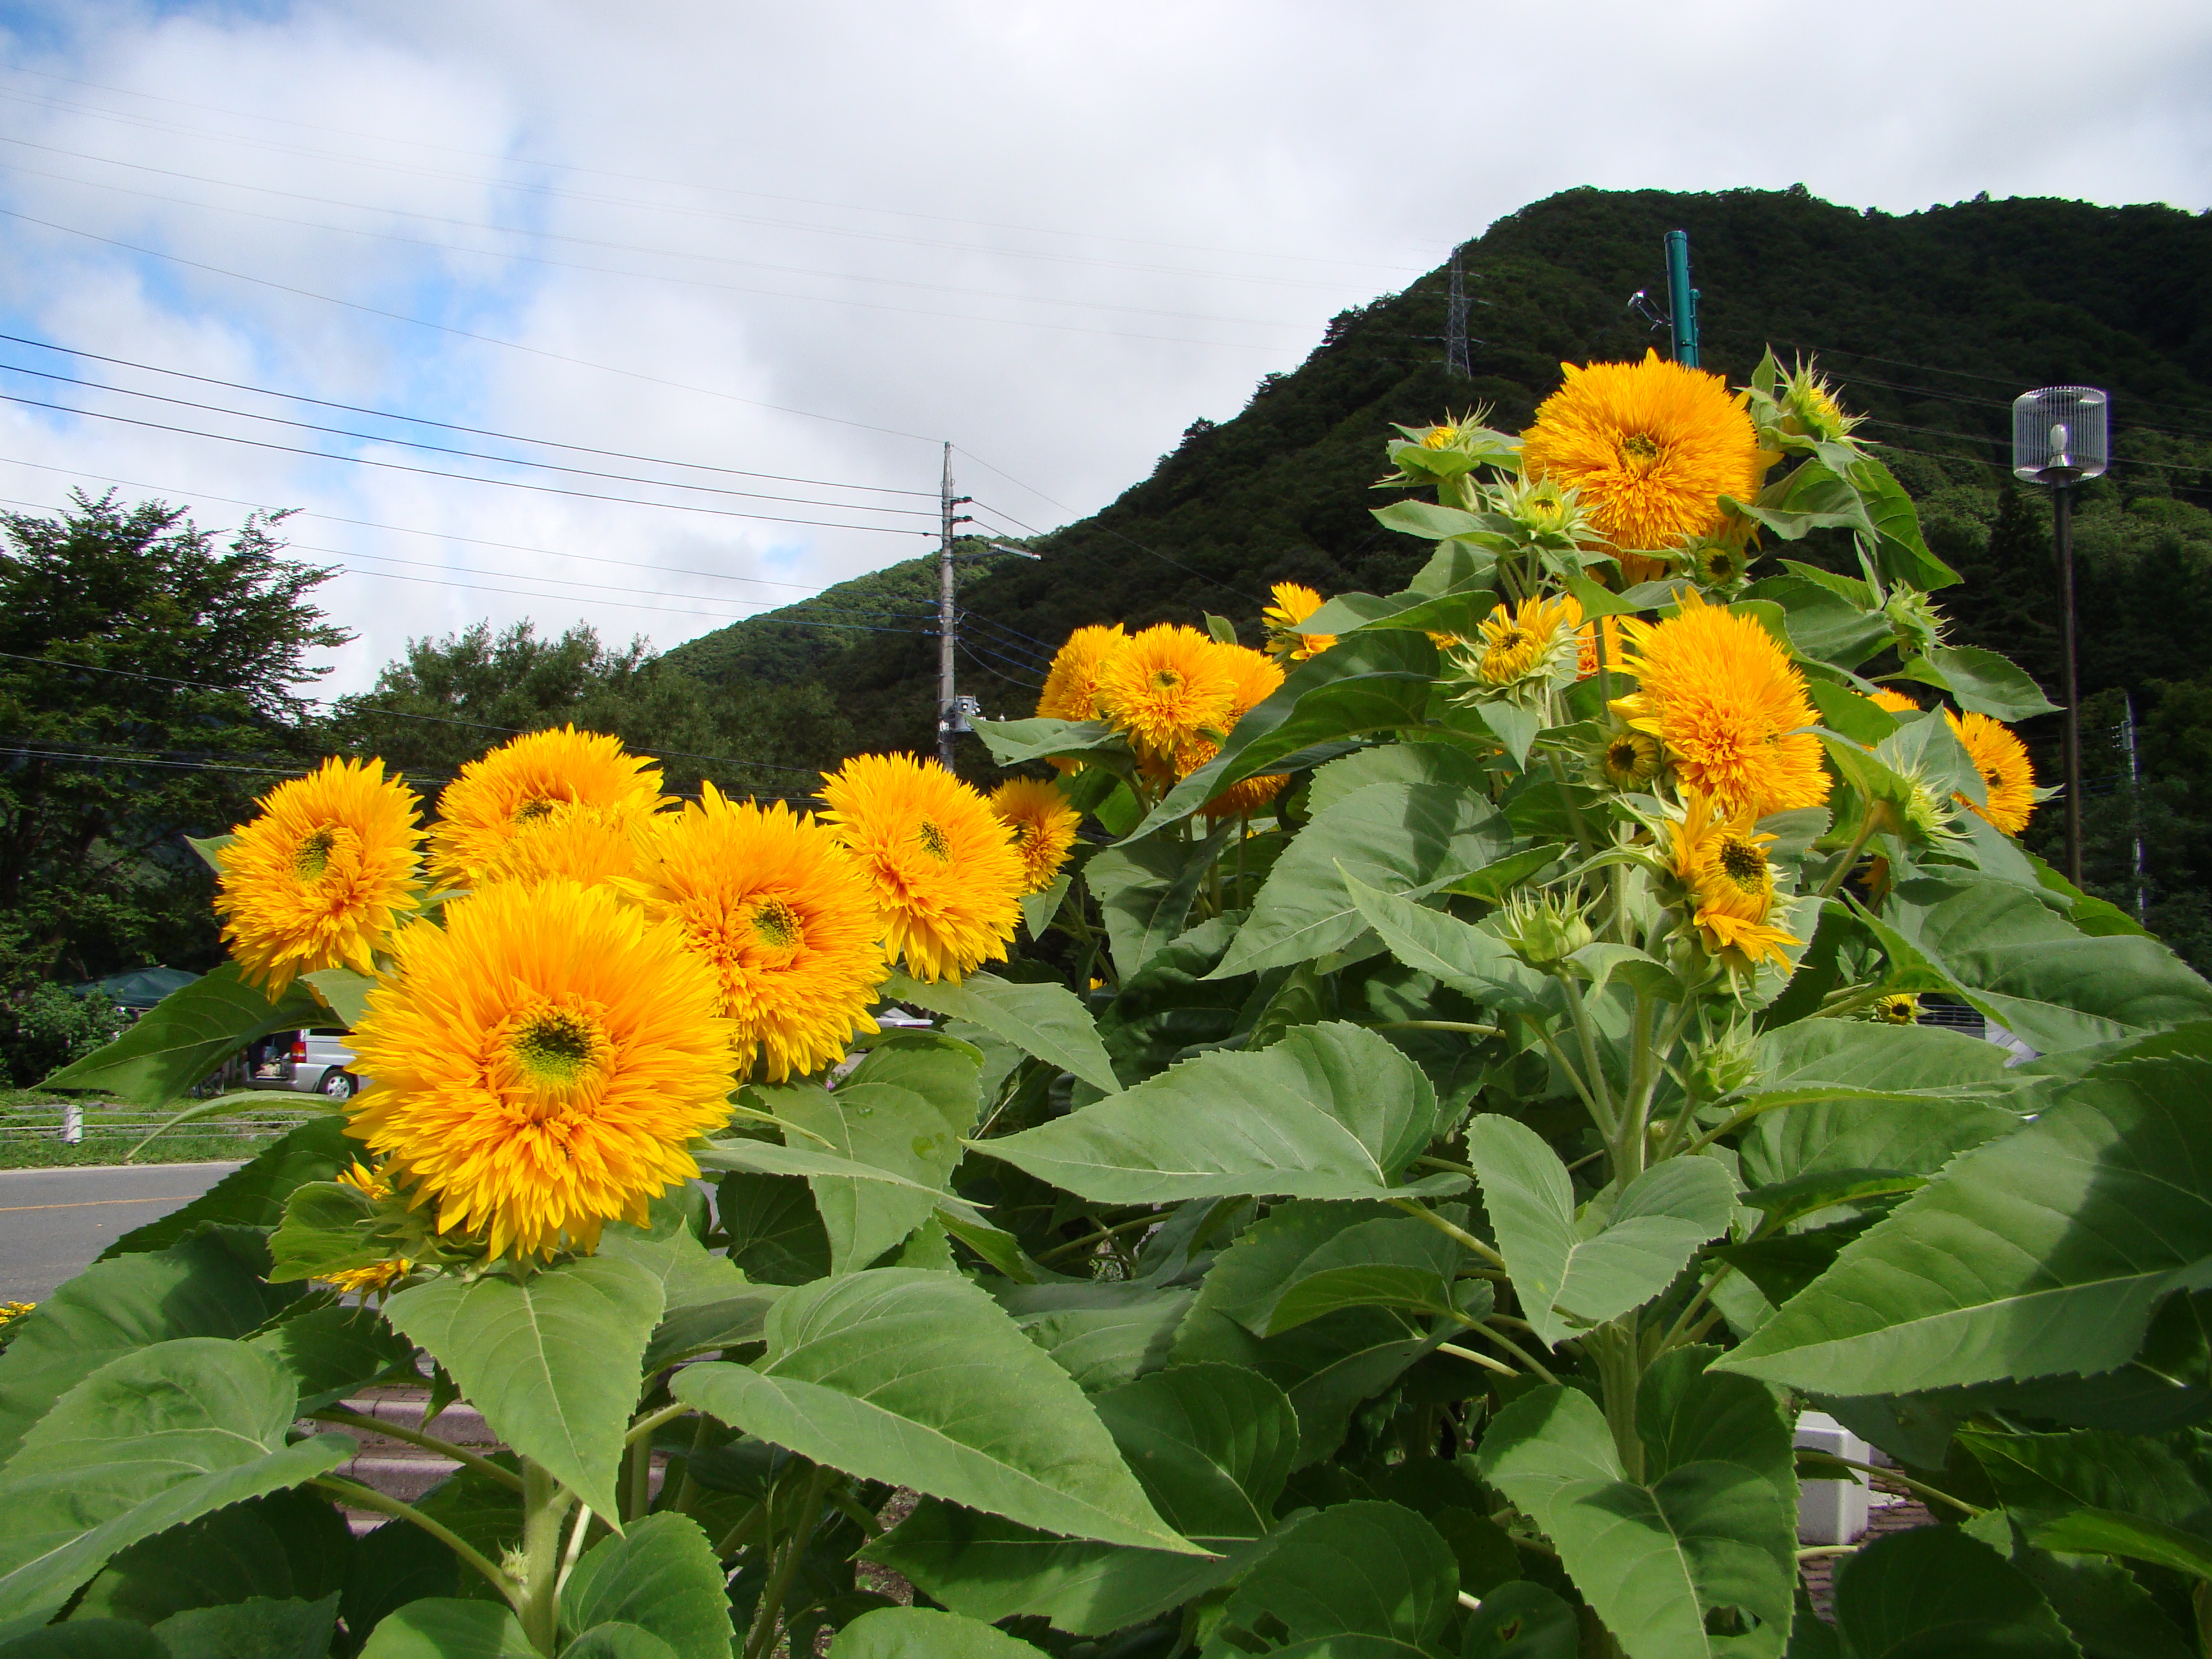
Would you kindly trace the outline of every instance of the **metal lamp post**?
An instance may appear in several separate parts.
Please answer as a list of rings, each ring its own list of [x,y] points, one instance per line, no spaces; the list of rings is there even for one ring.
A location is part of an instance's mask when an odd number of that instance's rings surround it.
[[[2061,585],[2063,689],[2065,704],[2063,762],[2066,806],[2066,858],[2068,878],[2078,887],[2081,881],[2081,775],[2075,586],[2071,539],[2071,494],[2075,484],[2102,476],[2109,465],[2109,395],[2100,389],[2065,385],[2024,393],[2013,403],[2013,470],[2017,477],[2052,489],[2056,550]]]

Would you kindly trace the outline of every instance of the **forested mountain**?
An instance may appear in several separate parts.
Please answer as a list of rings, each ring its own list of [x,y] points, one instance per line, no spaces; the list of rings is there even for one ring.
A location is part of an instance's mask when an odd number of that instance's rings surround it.
[[[2057,200],[1975,201],[1905,216],[1843,209],[1796,189],[1698,195],[1573,190],[1503,218],[1462,250],[1472,306],[1471,380],[1447,376],[1442,360],[1448,277],[1443,269],[1335,320],[1301,367],[1263,378],[1235,419],[1194,422],[1176,449],[1105,510],[1034,542],[1043,558],[963,571],[962,685],[994,714],[1028,713],[1052,645],[1083,623],[1230,617],[1252,641],[1267,584],[1287,577],[1323,591],[1389,591],[1418,565],[1429,546],[1378,527],[1370,514],[1389,428],[1482,404],[1496,425],[1516,430],[1559,382],[1560,361],[1630,358],[1665,340],[1627,301],[1640,289],[1663,304],[1662,236],[1674,228],[1691,233],[1705,366],[1740,381],[1769,344],[1783,357],[1818,356],[1922,506],[1932,544],[1967,580],[1947,598],[1957,639],[2004,650],[2057,691],[2056,590],[2046,494],[2008,483],[2009,399],[2032,386],[2078,381],[2113,392],[2115,468],[2081,494],[2076,519],[2092,879],[2109,897],[2135,903],[2134,844],[2141,832],[2151,921],[2202,963],[2212,953],[2212,672],[2200,660],[2212,610],[2212,216],[2153,205],[2110,209]],[[790,620],[927,628],[928,562],[916,560],[679,647],[666,659],[706,679],[823,684],[861,748],[926,748],[933,732],[936,642],[918,634],[788,626]],[[2130,792],[2117,726],[2133,703],[2142,789]],[[2056,717],[2027,731],[2046,777],[2057,772]],[[1839,546],[1811,550],[1814,559],[1847,560]],[[2030,839],[2057,833],[2051,810]],[[988,769],[979,744],[963,764]]]

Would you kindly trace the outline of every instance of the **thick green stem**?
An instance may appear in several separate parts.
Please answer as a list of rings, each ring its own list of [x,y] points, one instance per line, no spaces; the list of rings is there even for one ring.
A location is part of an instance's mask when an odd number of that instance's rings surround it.
[[[1875,832],[1875,825],[1871,811],[1863,806],[1861,823],[1853,841],[1826,875],[1817,893],[1824,900],[1832,896],[1840,886]]]
[[[1984,1510],[1905,1475],[1896,1469],[1864,1463],[1826,1452],[1801,1449],[1796,1453],[1799,1462],[1812,1462],[1820,1466],[1833,1465],[1877,1476],[1902,1486],[1921,1497],[1943,1504],[1971,1518],[1988,1512]]]
[[[1158,1224],[1161,1218],[1157,1212],[1143,1215],[1095,1231],[1089,1235],[1067,1243],[1045,1252],[1036,1259],[1041,1264],[1115,1237],[1126,1232]]]
[[[1580,1073],[1552,1032],[1537,1024],[1533,1026],[1554,1062],[1567,1078],[1583,1103],[1609,1149],[1615,1129],[1615,1121],[1610,1111],[1604,1107],[1584,1082]]]
[[[1559,1378],[1526,1349],[1506,1335],[1494,1325],[1487,1322],[1478,1322],[1472,1327],[1510,1353],[1547,1384],[1559,1385]]]
[[[1630,1050],[1630,1074],[1614,1164],[1615,1178],[1625,1185],[1644,1171],[1648,1147],[1646,1125],[1654,1066],[1651,1048],[1653,1010],[1650,994],[1639,988],[1635,993]]]
[[[473,1451],[422,1432],[336,1407],[313,1413],[315,1420],[363,1429],[447,1457],[520,1493],[525,1485],[520,1476]]]
[[[1590,1333],[1585,1340],[1585,1350],[1596,1363],[1604,1410],[1623,1468],[1630,1480],[1641,1483],[1644,1472],[1644,1447],[1637,1428],[1637,1407],[1641,1374],[1635,1331],[1627,1321],[1615,1321]]]
[[[835,1477],[831,1470],[817,1466],[811,1472],[788,1534],[757,1608],[754,1627],[747,1641],[742,1659],[763,1659],[774,1645],[781,1621],[781,1610],[821,1512],[827,1485]]]
[[[1595,1027],[1577,981],[1571,975],[1562,975],[1559,981],[1575,1027],[1587,1071],[1589,1089],[1605,1109],[1605,1115],[1613,1126],[1610,1130],[1600,1126],[1609,1139],[1618,1133],[1620,1119],[1614,1109],[1610,1085],[1600,1059]]]
[[[1448,1342],[1438,1344],[1437,1351],[1470,1362],[1499,1375],[1510,1377],[1522,1375],[1511,1367],[1480,1352]]]
[[[559,1617],[558,1583],[564,1518],[574,1498],[552,1475],[532,1460],[525,1459],[522,1464],[524,1480],[524,1534],[522,1547],[522,1600],[515,1610],[532,1645],[549,1657],[557,1651]]]
[[[1395,1020],[1363,1023],[1364,1029],[1377,1030],[1423,1030],[1493,1036],[1500,1034],[1498,1027],[1473,1023],[1442,1020]]]
[[[342,1477],[324,1476],[310,1483],[349,1507],[385,1514],[415,1525],[440,1540],[495,1588],[513,1605],[520,1607],[520,1587],[508,1575],[451,1529],[409,1504]]]
[[[1501,1270],[1506,1270],[1505,1260],[1493,1248],[1426,1206],[1413,1200],[1394,1199],[1392,1204],[1407,1214],[1417,1217],[1443,1232],[1483,1260]]]

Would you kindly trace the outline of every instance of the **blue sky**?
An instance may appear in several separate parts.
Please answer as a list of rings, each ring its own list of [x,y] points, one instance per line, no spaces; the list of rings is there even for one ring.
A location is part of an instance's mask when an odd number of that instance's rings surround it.
[[[1194,416],[1233,414],[1261,374],[1296,365],[1334,312],[1400,285],[1500,215],[1559,188],[1784,186],[1897,212],[1989,191],[2212,206],[2212,13],[2197,4],[2075,5],[1866,3],[1849,11],[1754,4],[1250,3],[758,5],[429,3],[139,5],[0,6],[0,332],[121,361],[103,362],[0,341],[0,393],[82,412],[0,401],[0,499],[49,507],[75,485],[192,501],[203,523],[231,524],[252,507],[299,507],[295,541],[346,571],[324,592],[360,640],[333,655],[333,688],[362,689],[410,636],[524,618],[666,644],[926,547],[943,438],[988,528],[1006,534],[1088,513],[1142,474]]]

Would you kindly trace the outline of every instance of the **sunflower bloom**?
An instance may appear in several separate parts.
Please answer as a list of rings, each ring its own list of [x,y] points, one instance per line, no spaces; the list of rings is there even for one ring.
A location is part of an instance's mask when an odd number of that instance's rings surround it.
[[[555,878],[572,879],[587,886],[612,885],[625,890],[637,870],[636,820],[617,810],[566,803],[517,825],[510,838],[493,848],[476,869],[476,883],[479,887],[509,883],[528,885]]]
[[[1478,636],[1456,655],[1454,665],[1478,695],[1544,690],[1559,677],[1571,657],[1578,658],[1577,633],[1583,618],[1580,604],[1570,594],[1548,598],[1534,594],[1515,606],[1500,604],[1478,626]]]
[[[1010,831],[1024,870],[1024,893],[1042,892],[1054,882],[1073,842],[1081,816],[1054,782],[1016,777],[1001,782],[988,798],[992,810]]]
[[[348,1130],[384,1159],[384,1173],[416,1204],[434,1204],[438,1231],[483,1234],[490,1255],[528,1257],[593,1249],[605,1220],[646,1222],[649,1199],[698,1174],[687,1143],[726,1123],[732,1076],[733,1024],[719,1015],[715,975],[675,928],[653,923],[610,890],[556,879],[535,887],[495,886],[447,906],[444,927],[410,927],[395,940],[396,972],[375,991],[349,1040],[372,1080]]]
[[[1221,647],[1236,683],[1231,716],[1231,727],[1279,690],[1285,678],[1282,668],[1266,654],[1239,646]],[[1287,774],[1269,774],[1247,778],[1212,798],[1200,809],[1202,815],[1213,821],[1253,814],[1273,800],[1290,780]],[[1219,750],[1216,745],[1204,745],[1195,763],[1200,766],[1211,761]]]
[[[412,1268],[411,1260],[395,1259],[366,1267],[333,1271],[323,1280],[343,1293],[363,1295],[381,1291]],[[355,1164],[337,1173],[335,1181],[355,1188],[380,1206],[388,1202],[394,1194],[388,1178],[365,1164]]]
[[[1765,848],[1776,837],[1754,831],[1753,816],[1743,811],[1726,814],[1711,798],[1693,790],[1686,792],[1686,817],[1671,826],[1671,865],[1674,874],[1688,890],[1692,919],[1709,951],[1733,967],[1753,967],[1768,957],[1787,966],[1784,946],[1802,942],[1769,921],[1776,896],[1772,870]]]
[[[875,896],[866,875],[826,828],[780,804],[733,803],[707,782],[700,802],[653,819],[640,884],[649,916],[672,925],[716,977],[720,1012],[734,1022],[737,1058],[741,1073],[763,1058],[770,1081],[811,1073],[842,1059],[854,1033],[878,1030],[868,1012],[890,969],[879,944]]]
[[[1662,769],[1663,757],[1658,740],[1647,733],[1632,730],[1615,732],[1607,738],[1599,755],[1599,769],[1609,784],[1620,790],[1640,789],[1650,783]]]
[[[281,784],[259,800],[260,812],[217,853],[220,874],[215,908],[224,920],[222,935],[246,979],[276,997],[300,975],[344,965],[373,973],[374,954],[418,903],[419,799],[398,778],[386,779],[383,761],[356,762],[331,759],[310,775]]]
[[[1218,744],[1232,721],[1237,686],[1235,660],[1213,640],[1188,627],[1162,623],[1138,634],[1106,664],[1099,685],[1101,705],[1109,722],[1126,733],[1140,756],[1175,767],[1200,744]]]
[[[628,825],[648,817],[662,805],[660,769],[650,761],[629,755],[616,738],[577,731],[574,726],[523,734],[466,765],[441,794],[431,842],[432,875],[446,886],[472,887],[483,881],[495,855],[526,826],[569,805],[592,807]]]
[[[1337,643],[1335,635],[1299,633],[1297,626],[1320,609],[1324,600],[1315,589],[1293,582],[1279,582],[1271,586],[1272,604],[1262,610],[1262,620],[1268,630],[1268,650],[1278,657],[1301,663],[1322,653]],[[1454,428],[1443,445],[1428,444],[1431,447],[1447,447],[1458,434]]]
[[[1079,721],[1099,720],[1098,691],[1100,678],[1107,661],[1127,642],[1127,636],[1120,623],[1109,626],[1088,626],[1076,629],[1054,654],[1036,708],[1036,716]]]
[[[1945,718],[1972,761],[1984,782],[1987,805],[1975,805],[1961,794],[1956,798],[1971,811],[2007,835],[2017,837],[2027,826],[2036,804],[2034,773],[2026,745],[2007,726],[1977,712],[1959,715],[1946,708]]]
[[[1637,653],[1623,665],[1638,680],[1639,691],[1611,705],[1632,728],[1659,738],[1685,787],[1710,796],[1729,811],[1747,810],[1753,817],[1824,803],[1831,788],[1820,743],[1810,729],[1819,724],[1802,674],[1759,621],[1706,603],[1686,591],[1679,614],[1657,624],[1629,618],[1623,625]]]
[[[1743,395],[1729,395],[1721,377],[1658,359],[1654,350],[1642,362],[1564,365],[1565,384],[1538,407],[1534,425],[1523,435],[1523,471],[1530,481],[1549,479],[1576,491],[1597,533],[1618,550],[1667,550],[1717,529],[1722,522],[1721,495],[1749,501],[1760,489],[1766,464]],[[1649,573],[1641,568],[1627,572],[1632,580]]]
[[[1886,687],[1877,690],[1869,699],[1877,708],[1896,715],[1915,714],[1922,712],[1920,704],[1909,696]]]
[[[1917,1024],[1919,1010],[1918,997],[1907,992],[1882,995],[1875,1002],[1871,1016],[1879,1022],[1897,1024]]]
[[[824,780],[823,819],[856,860],[872,885],[887,953],[920,981],[956,981],[987,960],[1003,960],[1014,935],[1026,872],[1012,836],[981,793],[935,763],[902,754],[856,756]]]

